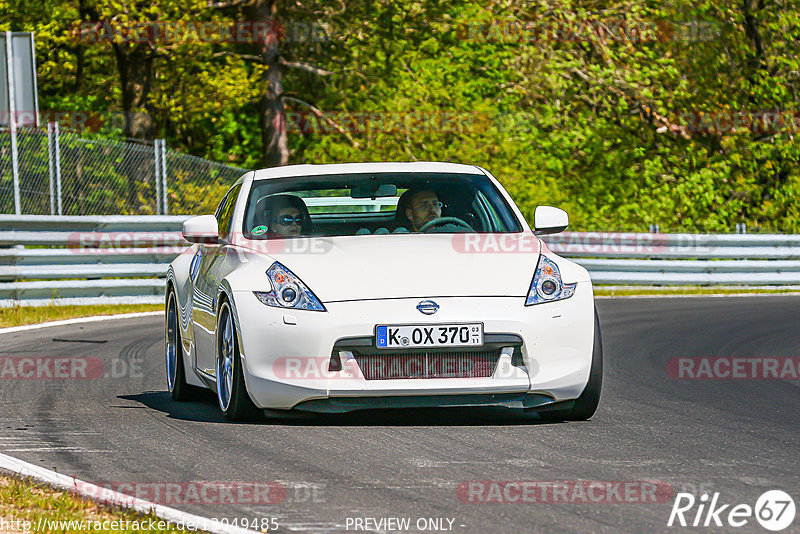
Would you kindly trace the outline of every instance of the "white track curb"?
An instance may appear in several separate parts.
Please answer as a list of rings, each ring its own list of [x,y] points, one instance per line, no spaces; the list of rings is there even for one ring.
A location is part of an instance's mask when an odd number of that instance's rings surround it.
[[[187,513],[165,506],[139,499],[67,476],[0,453],[0,469],[7,471],[76,493],[82,496],[102,503],[130,508],[142,513],[152,512],[160,518],[175,523],[190,524],[203,531],[224,534],[249,534],[257,532],[228,525],[203,517]],[[103,321],[163,315],[162,311],[86,317],[0,329],[0,334],[25,331],[51,327]]]
[[[28,477],[43,483],[72,492],[97,502],[129,508],[145,514],[152,512],[161,519],[186,526],[191,525],[200,530],[220,534],[251,534],[259,532],[228,525],[211,519],[183,512],[179,510],[140,499],[73,478],[0,453],[0,470],[8,471],[24,477]]]
[[[19,332],[49,327],[61,326],[112,320],[124,319],[162,315],[165,313],[161,311],[156,311],[152,312],[141,312],[124,314],[110,315],[102,315],[47,322],[13,327],[4,328],[0,329],[0,334]]]

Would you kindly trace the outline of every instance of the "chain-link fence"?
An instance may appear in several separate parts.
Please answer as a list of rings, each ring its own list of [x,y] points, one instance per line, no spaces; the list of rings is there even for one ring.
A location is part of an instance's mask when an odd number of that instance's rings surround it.
[[[0,129],[0,214],[75,215],[117,215],[194,214],[212,212],[228,187],[247,170],[191,156],[166,148],[163,141],[148,142],[89,138],[73,132],[59,131],[55,124],[46,129],[22,128],[17,130],[14,144],[9,129]]]
[[[174,150],[166,149],[164,162],[167,174],[167,184],[166,191],[169,213],[178,215],[189,214],[202,214],[213,213],[232,183],[248,170],[227,165],[182,153]]]

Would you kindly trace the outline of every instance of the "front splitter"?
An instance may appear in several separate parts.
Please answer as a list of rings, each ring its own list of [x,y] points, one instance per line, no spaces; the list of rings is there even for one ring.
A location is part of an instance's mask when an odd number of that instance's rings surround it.
[[[431,395],[423,396],[416,395],[399,396],[334,397],[304,401],[295,406],[294,410],[319,413],[344,413],[360,410],[386,409],[434,408],[480,407],[503,407],[513,409],[530,409],[555,402],[552,397],[542,394],[516,393],[498,394]]]

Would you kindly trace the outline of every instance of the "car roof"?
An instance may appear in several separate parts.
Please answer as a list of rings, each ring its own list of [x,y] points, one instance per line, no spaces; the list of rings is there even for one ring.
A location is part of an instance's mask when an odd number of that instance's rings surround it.
[[[356,163],[312,165],[312,164],[295,165],[267,168],[254,171],[252,175],[252,180],[260,180],[300,176],[312,176],[334,174],[374,173],[383,172],[421,172],[454,173],[484,175],[483,171],[476,166],[452,163],[438,162],[378,162],[374,163]]]

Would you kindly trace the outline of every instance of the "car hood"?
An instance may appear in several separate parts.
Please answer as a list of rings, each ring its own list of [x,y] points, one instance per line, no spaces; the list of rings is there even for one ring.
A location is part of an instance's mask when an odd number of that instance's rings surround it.
[[[266,255],[287,267],[305,283],[322,302],[329,302],[389,298],[416,298],[454,296],[526,296],[540,254],[540,242],[532,233],[517,234],[400,234],[283,240],[285,246],[279,252],[273,243]]]

